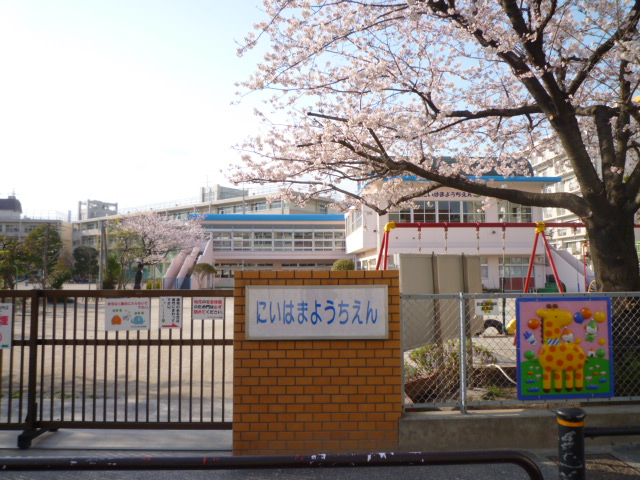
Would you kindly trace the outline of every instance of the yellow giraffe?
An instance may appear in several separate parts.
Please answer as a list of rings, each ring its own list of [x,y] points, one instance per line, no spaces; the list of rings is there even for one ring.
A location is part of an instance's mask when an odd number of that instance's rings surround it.
[[[561,343],[561,335],[563,328],[571,324],[573,320],[573,316],[569,311],[560,309],[555,305],[547,305],[547,309],[539,309],[535,312],[542,320],[543,344],[539,351],[539,362],[543,370],[543,391],[550,392],[553,377],[553,390],[560,391],[563,387],[563,377],[566,390],[570,391],[574,389],[581,390],[584,386],[584,371],[585,355],[583,349],[575,343]]]

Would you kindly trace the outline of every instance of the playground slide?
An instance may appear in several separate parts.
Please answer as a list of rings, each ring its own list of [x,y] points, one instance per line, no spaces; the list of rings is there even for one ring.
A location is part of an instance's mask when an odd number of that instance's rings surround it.
[[[585,268],[583,262],[577,258],[567,250],[561,250],[554,247],[550,246],[557,271],[561,281],[565,284],[568,291],[573,292],[585,292],[589,281],[594,278],[594,273],[591,269],[587,268],[587,279],[585,282]]]

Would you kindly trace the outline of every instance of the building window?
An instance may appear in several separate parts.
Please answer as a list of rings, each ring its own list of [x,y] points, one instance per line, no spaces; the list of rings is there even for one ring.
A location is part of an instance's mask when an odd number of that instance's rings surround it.
[[[404,209],[399,211],[389,213],[389,222],[407,223],[411,222],[412,214],[412,209]]]
[[[502,282],[502,286],[505,290],[518,291],[522,292],[526,283],[526,279],[530,261],[530,257],[505,257],[504,260],[501,256],[499,259],[499,271]],[[530,287],[535,287],[535,275],[532,270],[532,278],[530,282]]]
[[[389,220],[397,222],[436,223],[459,223],[463,222],[468,223],[485,222],[485,217],[482,202],[476,201],[424,201],[420,200],[415,202],[418,208],[413,209],[407,209],[395,212],[389,214]]]
[[[521,223],[532,222],[532,207],[516,204],[506,201],[500,201],[498,205],[498,222],[515,223]]]
[[[423,223],[430,223],[437,222],[437,209],[436,205],[440,202],[422,201],[417,201],[418,208],[413,209],[413,221]]]
[[[488,280],[489,278],[489,265],[488,258],[486,257],[480,257],[480,261],[481,279],[484,280]]]
[[[349,212],[345,219],[347,235],[349,235],[362,226],[363,220],[363,215],[361,209],[357,209],[359,210],[354,210]]]

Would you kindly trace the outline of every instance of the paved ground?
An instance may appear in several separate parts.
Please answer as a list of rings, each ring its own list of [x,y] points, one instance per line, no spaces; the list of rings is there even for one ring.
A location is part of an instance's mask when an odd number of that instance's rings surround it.
[[[162,457],[202,457],[231,456],[231,433],[227,431],[192,432],[188,431],[61,430],[54,433],[48,433],[35,440],[31,449],[23,450],[16,449],[17,431],[0,432],[0,458],[79,458]],[[108,479],[133,478],[158,480],[165,479],[196,479],[213,478],[225,480],[295,480],[299,479],[372,480],[423,479],[472,480],[524,480],[530,477],[519,467],[508,464],[491,465],[389,467],[353,467],[333,469],[329,473],[327,468],[260,470],[224,470],[213,472],[205,470],[183,471],[51,471],[3,472],[3,480],[43,479],[52,480]],[[640,444],[627,443],[614,446],[591,448],[587,442],[588,466],[587,480],[637,480],[640,476]],[[524,452],[536,462],[547,480],[558,478],[558,471],[554,461],[555,451],[536,450]]]

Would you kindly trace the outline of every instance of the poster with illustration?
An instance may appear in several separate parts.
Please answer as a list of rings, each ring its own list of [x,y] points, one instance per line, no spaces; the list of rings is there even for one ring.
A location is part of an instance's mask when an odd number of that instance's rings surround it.
[[[118,299],[105,299],[105,331],[111,331],[144,330],[150,330],[150,298],[120,298]]]
[[[575,297],[554,298],[523,298],[516,301],[517,315],[516,342],[517,350],[518,398],[522,400],[588,398],[613,396],[613,363],[611,345],[611,298]]]

